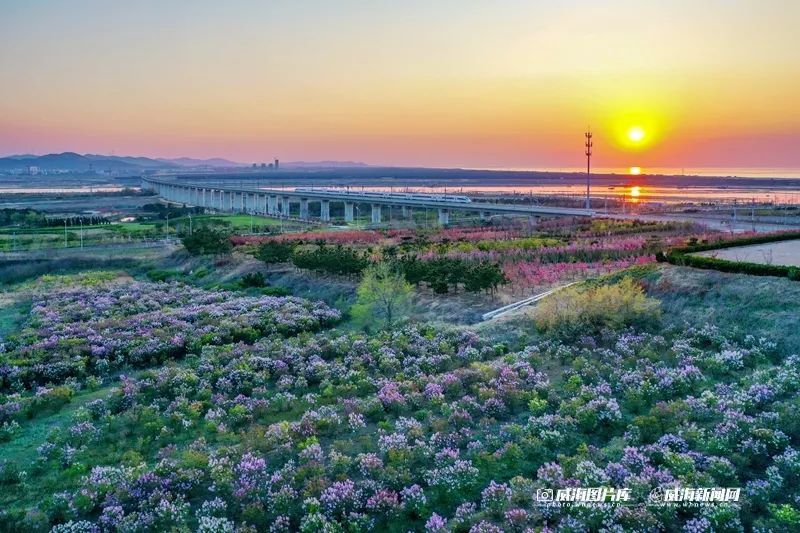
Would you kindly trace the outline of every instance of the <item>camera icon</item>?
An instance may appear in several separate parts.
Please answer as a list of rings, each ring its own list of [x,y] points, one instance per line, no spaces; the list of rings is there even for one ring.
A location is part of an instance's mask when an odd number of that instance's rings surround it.
[[[536,490],[536,501],[541,502],[552,502],[554,498],[554,493],[553,489],[547,488],[540,488]]]

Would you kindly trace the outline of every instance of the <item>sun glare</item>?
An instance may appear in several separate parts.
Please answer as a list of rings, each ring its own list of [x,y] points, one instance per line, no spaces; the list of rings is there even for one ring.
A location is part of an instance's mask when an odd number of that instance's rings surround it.
[[[645,137],[645,132],[642,127],[637,126],[633,126],[628,131],[628,136],[629,140],[635,143],[641,142]]]
[[[641,194],[641,190],[640,186],[632,186],[630,190],[630,196],[633,198],[638,198]]]
[[[635,166],[631,167],[630,166],[629,173],[632,175],[640,175],[641,173],[641,167]]]

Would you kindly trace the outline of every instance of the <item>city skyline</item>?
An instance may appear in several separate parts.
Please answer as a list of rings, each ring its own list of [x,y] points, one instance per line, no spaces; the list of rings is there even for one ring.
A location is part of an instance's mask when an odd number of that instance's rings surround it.
[[[353,160],[375,165],[534,168],[581,167],[583,136],[588,124],[594,132],[597,167],[800,167],[800,107],[793,103],[800,86],[800,66],[792,58],[795,41],[792,24],[800,15],[800,5],[783,2],[619,2],[443,2],[374,3],[309,1],[262,4],[253,2],[170,4],[143,1],[134,5],[84,1],[67,4],[7,2],[2,6],[0,64],[10,81],[0,86],[0,154],[68,152],[162,157],[223,157],[245,163],[266,160]]]

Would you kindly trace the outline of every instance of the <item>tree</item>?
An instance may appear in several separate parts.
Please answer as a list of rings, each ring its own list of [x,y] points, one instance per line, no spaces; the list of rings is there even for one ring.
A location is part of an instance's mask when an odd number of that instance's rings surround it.
[[[292,254],[294,249],[294,245],[286,242],[269,241],[260,245],[255,256],[266,263],[279,263],[291,261]]]
[[[334,247],[319,246],[315,249],[309,251],[295,250],[291,258],[294,265],[299,268],[334,274],[352,276],[361,272],[367,267],[369,262],[365,255],[349,248],[338,245]]]
[[[364,322],[377,320],[384,327],[390,327],[408,310],[412,288],[401,273],[392,268],[389,263],[381,262],[367,267],[357,290],[357,303],[353,306],[352,313],[357,320]]]
[[[197,228],[191,235],[186,235],[182,238],[182,242],[187,251],[193,255],[214,254],[220,254],[229,252],[232,248],[229,236],[224,232],[205,227]]]

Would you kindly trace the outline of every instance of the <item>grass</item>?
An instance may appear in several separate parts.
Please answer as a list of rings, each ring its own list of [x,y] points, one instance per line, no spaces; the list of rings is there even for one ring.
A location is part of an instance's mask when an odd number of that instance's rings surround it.
[[[2,227],[0,231],[0,251],[27,250],[64,247],[64,227],[27,228],[12,227]],[[89,245],[110,242],[122,236],[135,238],[158,237],[166,234],[167,220],[130,222],[119,222],[102,225],[87,225],[83,227],[84,244]],[[278,219],[254,215],[198,215],[192,217],[192,223],[195,227],[205,224],[219,224],[238,232],[260,231],[279,226],[282,222]],[[189,217],[179,217],[168,221],[169,233],[175,234],[178,230],[187,231],[189,226]],[[75,246],[80,240],[81,227],[77,226],[68,226],[67,233],[69,246]]]
[[[10,442],[3,444],[3,458],[22,465],[33,463],[37,456],[37,448],[44,443],[48,435],[53,429],[61,427],[68,427],[77,410],[91,401],[105,396],[115,387],[119,385],[117,381],[99,389],[76,394],[69,403],[56,412],[43,416],[38,416],[32,420],[21,423],[20,433]]]
[[[30,300],[22,298],[15,300],[8,299],[6,302],[0,294],[0,340],[10,333],[16,331],[22,323],[30,310],[31,305]]]
[[[649,295],[656,297],[662,301],[663,319],[666,325],[701,325],[707,323],[713,324],[721,330],[735,332],[740,338],[749,334],[776,340],[784,353],[800,353],[800,336],[795,333],[800,330],[800,316],[796,309],[796,302],[800,301],[800,283],[788,279],[727,273],[661,264],[639,278],[644,284]]]

